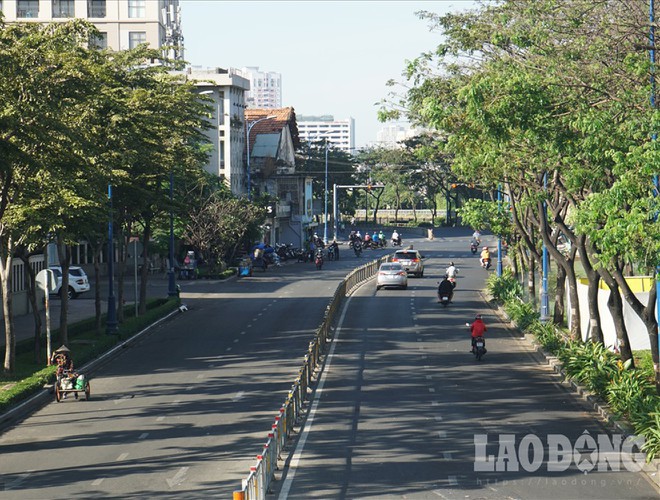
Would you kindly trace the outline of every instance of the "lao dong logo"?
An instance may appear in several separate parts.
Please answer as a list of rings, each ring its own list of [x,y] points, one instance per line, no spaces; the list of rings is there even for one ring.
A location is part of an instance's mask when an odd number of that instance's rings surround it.
[[[529,472],[535,472],[545,464],[547,472],[563,472],[573,466],[585,474],[595,470],[599,472],[608,471],[620,471],[622,467],[631,472],[641,471],[646,457],[641,451],[644,441],[644,437],[600,434],[593,436],[585,430],[578,438],[572,441],[565,435],[557,434],[547,434],[545,442],[535,434],[527,434],[517,441],[515,434],[500,434],[490,442],[488,434],[474,434],[475,451],[474,472],[516,472],[522,470]],[[496,454],[487,454],[487,449],[498,450]]]

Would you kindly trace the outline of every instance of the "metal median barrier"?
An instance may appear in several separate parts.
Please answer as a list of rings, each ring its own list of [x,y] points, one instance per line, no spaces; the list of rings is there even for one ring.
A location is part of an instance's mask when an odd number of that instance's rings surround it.
[[[344,300],[362,283],[376,274],[381,264],[390,260],[391,256],[387,255],[355,269],[344,278],[338,286],[327,308],[322,322],[309,345],[301,368],[269,432],[261,453],[256,456],[257,462],[251,467],[247,478],[243,480],[241,489],[233,492],[233,500],[264,500],[269,492],[279,461],[283,458],[286,445],[295,425],[302,424],[306,410],[305,403],[313,392],[312,386],[317,380],[324,361],[323,356],[332,337],[332,326]]]

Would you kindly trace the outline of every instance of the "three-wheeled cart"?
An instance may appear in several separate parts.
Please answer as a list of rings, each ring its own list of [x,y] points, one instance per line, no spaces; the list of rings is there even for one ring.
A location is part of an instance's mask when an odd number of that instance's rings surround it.
[[[70,373],[65,371],[62,375],[58,376],[54,385],[54,392],[56,401],[60,402],[65,399],[67,394],[73,394],[75,399],[78,399],[78,393],[84,393],[86,401],[90,399],[90,382],[84,374],[76,373]]]

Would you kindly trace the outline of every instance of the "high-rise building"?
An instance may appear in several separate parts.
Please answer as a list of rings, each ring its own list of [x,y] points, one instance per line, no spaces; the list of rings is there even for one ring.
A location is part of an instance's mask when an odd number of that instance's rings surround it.
[[[298,116],[298,130],[301,141],[311,143],[319,141],[327,140],[331,147],[344,151],[350,154],[354,154],[355,150],[355,126],[353,117],[343,120],[335,120],[333,116],[329,115],[324,115],[320,116]]]
[[[376,145],[383,147],[400,147],[402,142],[413,137],[420,135],[423,131],[423,130],[399,124],[390,124],[377,132],[377,138]]]
[[[152,48],[170,47],[165,55],[173,59],[184,59],[183,38],[181,29],[179,0],[0,0],[0,9],[6,23],[19,22],[36,22],[40,23],[63,22],[76,18],[85,19],[94,24],[100,31],[100,37],[92,42],[99,48],[109,48],[115,50],[124,50],[133,48],[145,42]]]
[[[250,89],[246,95],[246,102],[249,108],[274,109],[278,109],[282,107],[282,81],[280,73],[264,71],[260,71],[258,67],[244,67],[241,71],[250,80]]]

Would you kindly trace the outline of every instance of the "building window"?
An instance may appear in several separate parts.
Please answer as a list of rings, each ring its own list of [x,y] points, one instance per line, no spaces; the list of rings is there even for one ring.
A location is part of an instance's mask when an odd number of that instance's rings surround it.
[[[74,0],[52,0],[52,18],[71,18],[75,17],[74,10]]]
[[[141,44],[146,43],[146,32],[129,32],[129,49],[133,49],[137,47]]]
[[[88,17],[93,18],[106,18],[106,0],[87,0]]]
[[[129,18],[146,18],[146,0],[128,0],[128,14]]]
[[[90,48],[101,50],[108,48],[107,41],[107,33],[101,32],[96,36],[92,36],[89,43]]]
[[[39,16],[39,0],[17,0],[17,18],[35,18]]]

